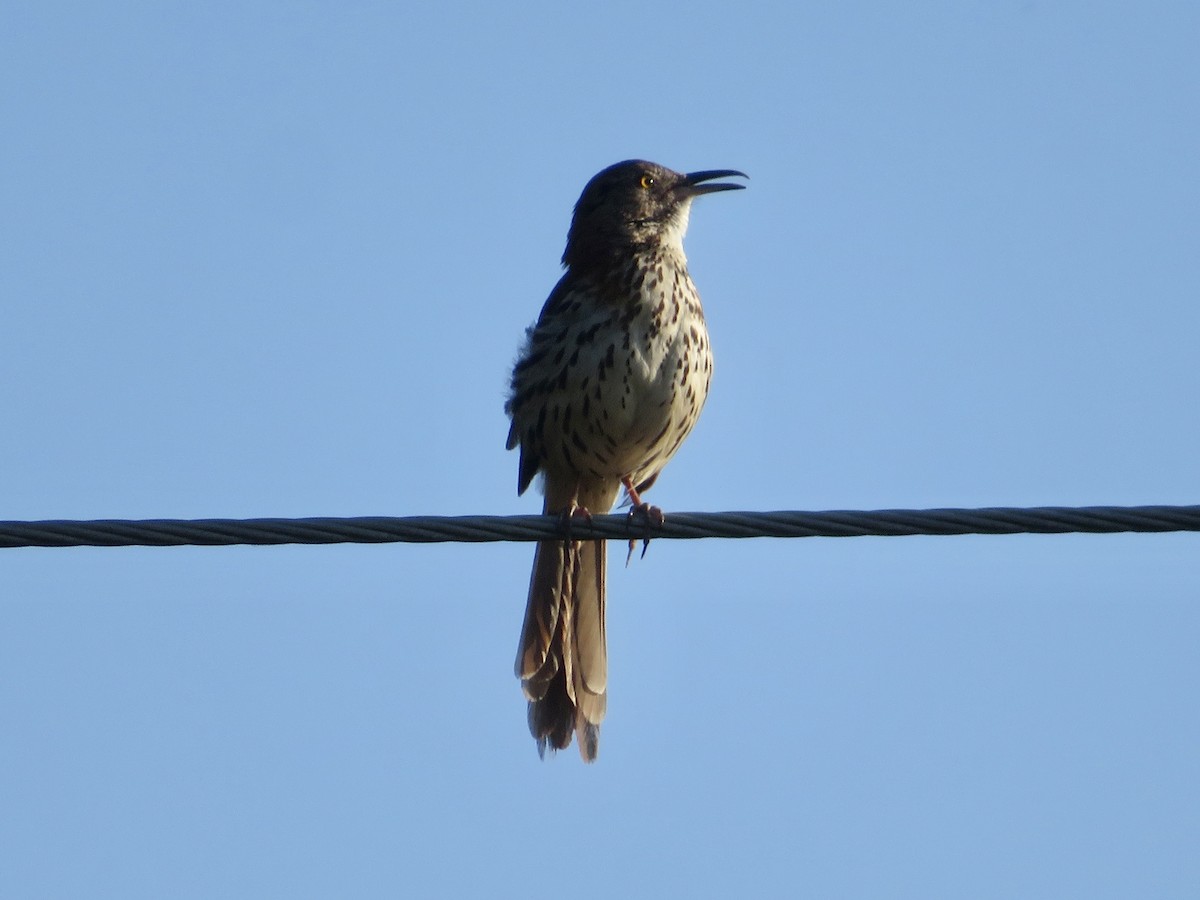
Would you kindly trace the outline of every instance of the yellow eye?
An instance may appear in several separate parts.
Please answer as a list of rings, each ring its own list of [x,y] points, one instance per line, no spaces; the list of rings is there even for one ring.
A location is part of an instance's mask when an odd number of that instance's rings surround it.
[[[641,187],[648,189],[655,184],[655,178],[649,174],[643,174],[640,180]]]

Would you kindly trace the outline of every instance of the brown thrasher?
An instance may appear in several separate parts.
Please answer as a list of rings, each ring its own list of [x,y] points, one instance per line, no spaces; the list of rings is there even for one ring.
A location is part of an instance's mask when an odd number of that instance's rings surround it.
[[[507,448],[520,447],[518,492],[522,494],[539,471],[544,475],[544,512],[566,517],[610,511],[623,485],[637,514],[661,521],[662,513],[640,500],[697,422],[708,391],[713,362],[700,299],[689,275],[682,243],[693,198],[701,194],[741,188],[740,184],[712,183],[713,179],[744,174],[731,169],[681,174],[650,162],[633,160],[612,165],[589,180],[576,205],[562,261],[567,270],[545,303],[514,368],[506,410],[511,419]],[[537,547],[515,669],[529,703],[529,725],[540,752],[568,747],[575,732],[584,761],[596,759],[599,728],[606,712],[605,547],[604,541],[541,540]]]

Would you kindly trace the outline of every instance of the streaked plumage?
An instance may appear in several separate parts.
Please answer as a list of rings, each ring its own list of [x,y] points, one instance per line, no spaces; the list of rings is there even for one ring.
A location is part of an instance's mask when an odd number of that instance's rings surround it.
[[[544,513],[571,515],[574,511],[609,512],[626,482],[638,493],[649,488],[695,424],[708,392],[713,362],[700,299],[688,273],[682,242],[693,198],[700,194],[742,187],[710,180],[740,173],[726,170],[681,174],[645,161],[631,160],[606,168],[590,181],[577,202],[563,259],[567,270],[548,298],[514,368],[506,410],[511,418],[508,448],[520,447],[518,491],[523,493],[537,473],[544,474]],[[529,706],[529,724],[539,748],[565,749],[575,733],[585,762],[596,758],[599,726],[606,712],[607,656],[605,629],[605,543],[546,541],[538,543],[516,665]]]

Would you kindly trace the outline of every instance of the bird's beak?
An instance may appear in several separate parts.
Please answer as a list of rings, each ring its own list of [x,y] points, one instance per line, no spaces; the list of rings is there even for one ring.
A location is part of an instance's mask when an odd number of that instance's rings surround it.
[[[694,196],[721,191],[743,189],[746,185],[726,183],[706,183],[718,178],[734,176],[748,178],[746,174],[736,170],[719,169],[694,172],[686,174],[680,188],[684,196]]]

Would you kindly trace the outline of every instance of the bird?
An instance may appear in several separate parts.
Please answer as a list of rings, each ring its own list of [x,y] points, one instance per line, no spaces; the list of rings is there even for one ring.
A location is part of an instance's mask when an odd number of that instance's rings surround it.
[[[574,208],[562,261],[565,270],[527,334],[513,369],[505,410],[511,420],[506,449],[519,448],[518,495],[523,494],[538,473],[543,476],[543,513],[561,516],[568,538],[537,543],[515,668],[528,704],[528,723],[539,753],[567,748],[575,734],[583,761],[594,762],[607,703],[606,554],[605,541],[574,541],[568,536],[572,520],[610,511],[624,487],[634,516],[661,523],[662,512],[641,499],[696,424],[708,393],[713,363],[700,297],[688,273],[683,241],[695,197],[745,187],[716,179],[748,176],[734,169],[719,169],[680,173],[646,160],[628,160],[606,167],[587,182]]]

